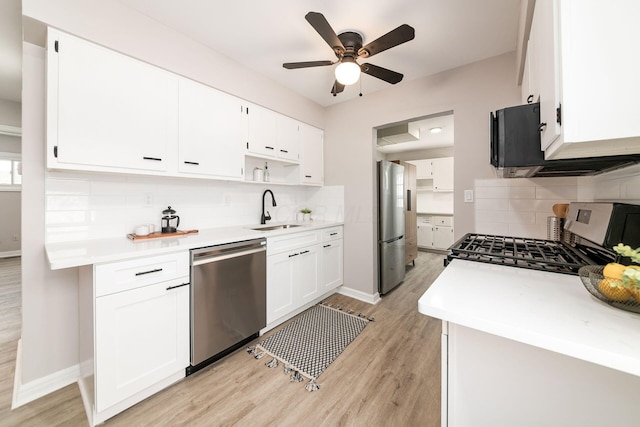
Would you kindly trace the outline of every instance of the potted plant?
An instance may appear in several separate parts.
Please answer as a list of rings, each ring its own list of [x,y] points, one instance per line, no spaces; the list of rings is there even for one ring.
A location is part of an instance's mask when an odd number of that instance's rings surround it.
[[[311,217],[312,210],[311,210],[307,208],[304,208],[300,210],[300,214],[301,213],[303,217],[303,221],[308,222],[306,221],[310,221]]]

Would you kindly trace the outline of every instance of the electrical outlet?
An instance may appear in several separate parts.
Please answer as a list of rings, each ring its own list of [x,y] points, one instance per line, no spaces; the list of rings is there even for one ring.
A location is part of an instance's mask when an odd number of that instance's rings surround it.
[[[474,199],[473,192],[473,190],[464,190],[464,202],[467,203],[473,203]]]
[[[153,197],[152,193],[145,193],[144,196],[144,206],[147,207],[152,207],[153,205]]]

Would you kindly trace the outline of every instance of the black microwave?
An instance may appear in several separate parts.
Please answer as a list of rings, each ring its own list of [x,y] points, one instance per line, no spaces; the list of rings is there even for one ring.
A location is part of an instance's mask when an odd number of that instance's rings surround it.
[[[640,154],[594,157],[573,159],[545,160],[544,153],[541,149],[541,138],[538,129],[540,125],[540,103],[532,103],[502,109],[490,114],[490,129],[491,133],[490,156],[491,164],[496,168],[498,176],[506,178],[527,177],[546,177],[595,175],[631,165],[640,162]]]

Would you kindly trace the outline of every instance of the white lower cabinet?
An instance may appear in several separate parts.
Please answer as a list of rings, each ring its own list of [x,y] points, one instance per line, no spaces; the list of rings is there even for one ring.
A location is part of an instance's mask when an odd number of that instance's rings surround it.
[[[182,280],[168,282],[164,282],[128,291],[97,298],[96,303],[95,329],[96,333],[96,410],[100,412],[177,372],[182,371],[189,365],[189,286],[171,288],[182,284]]]
[[[323,293],[332,290],[343,284],[343,252],[344,254],[342,231],[343,227],[334,227],[323,232],[322,259],[322,281],[321,286]]]
[[[342,284],[343,270],[342,226],[320,230],[288,234],[267,239],[267,327],[272,327],[294,315],[302,308],[311,304],[324,295]]]
[[[90,424],[95,425],[100,423],[166,387],[185,376],[185,369],[190,363],[189,300],[189,251],[84,267],[80,268],[79,315],[80,378],[79,383]]]
[[[433,249],[447,249],[454,243],[453,216],[418,216],[418,245],[420,248]]]

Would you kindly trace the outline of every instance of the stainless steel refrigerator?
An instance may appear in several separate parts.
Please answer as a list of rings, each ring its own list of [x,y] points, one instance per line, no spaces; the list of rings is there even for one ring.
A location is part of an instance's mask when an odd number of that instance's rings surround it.
[[[378,161],[378,243],[379,291],[381,295],[387,293],[402,282],[405,276],[405,241],[404,237],[405,231],[404,186],[404,167],[400,165],[386,161]]]

